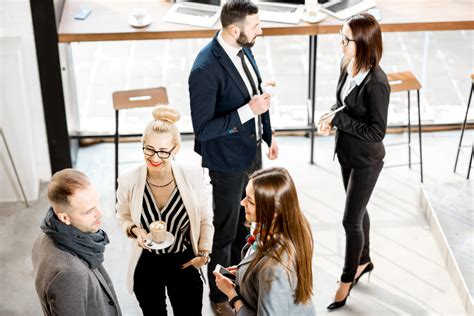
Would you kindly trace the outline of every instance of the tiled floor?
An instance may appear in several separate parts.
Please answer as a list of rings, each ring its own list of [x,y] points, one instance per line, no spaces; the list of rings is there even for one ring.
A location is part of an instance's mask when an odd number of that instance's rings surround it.
[[[339,315],[464,315],[464,310],[429,226],[420,207],[420,188],[418,166],[411,171],[406,167],[384,169],[368,207],[372,224],[371,238],[372,258],[376,267],[369,283],[365,277],[352,292],[346,307],[329,314]],[[287,167],[296,183],[302,208],[311,223],[316,245],[313,262],[315,294],[314,299],[318,315],[329,315],[324,307],[331,301],[342,266],[344,247],[344,235],[341,222],[344,199],[344,192],[337,162],[332,162],[333,137],[316,139],[316,165],[309,165],[309,139],[301,137],[279,137],[281,157],[275,162],[264,161],[265,166],[278,165]],[[39,307],[33,285],[30,250],[40,222],[48,205],[43,191],[43,198],[30,208],[25,208],[18,204],[3,207],[0,216],[0,239],[4,241],[0,246],[0,277],[2,281],[0,315],[39,315]],[[140,315],[135,299],[125,291],[125,277],[128,260],[129,242],[120,231],[114,216],[113,167],[113,145],[103,144],[80,149],[77,168],[85,171],[99,188],[104,215],[104,228],[110,236],[111,242],[107,247],[105,264],[113,280],[125,315]],[[451,170],[458,133],[424,133],[425,186],[439,184],[451,177],[463,182],[463,175],[452,175]],[[122,158],[121,171],[126,169],[141,159],[139,144],[129,143],[120,145]],[[386,164],[406,160],[406,150],[401,148],[390,148],[387,154]],[[192,140],[185,140],[179,157],[198,164],[198,159],[192,151]],[[206,294],[202,314],[211,315]],[[388,135],[387,142],[398,140],[407,135]],[[472,202],[472,195],[467,195],[468,201]],[[472,186],[472,181],[466,181],[467,185]]]

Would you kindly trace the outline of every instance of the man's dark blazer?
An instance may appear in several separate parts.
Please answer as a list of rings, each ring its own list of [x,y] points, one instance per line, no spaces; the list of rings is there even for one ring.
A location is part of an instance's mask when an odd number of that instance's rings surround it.
[[[189,88],[192,120],[195,137],[195,151],[202,156],[202,166],[214,171],[227,172],[238,172],[247,171],[255,157],[257,148],[255,126],[255,120],[253,119],[241,124],[237,109],[249,102],[251,98],[247,88],[237,69],[217,40],[217,33],[212,41],[201,50],[194,63],[188,80]],[[261,115],[263,127],[262,139],[270,146],[272,137],[269,111]],[[245,53],[257,75],[259,88],[262,81],[254,58],[250,49],[244,48]]]
[[[341,166],[351,168],[361,168],[373,165],[383,160],[385,153],[385,149],[382,142],[385,136],[387,125],[387,118],[390,95],[390,88],[387,77],[383,70],[378,66],[371,69],[360,85],[356,85],[350,93],[346,96],[344,100],[346,108],[336,114],[332,122],[333,126],[337,127],[335,149]],[[347,67],[342,67],[337,87],[337,104],[331,108],[333,110],[343,105],[340,94],[347,77]]]

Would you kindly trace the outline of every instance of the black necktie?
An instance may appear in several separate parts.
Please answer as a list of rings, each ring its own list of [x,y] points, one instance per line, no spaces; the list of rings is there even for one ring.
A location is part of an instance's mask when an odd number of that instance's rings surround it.
[[[252,90],[252,96],[254,95],[258,95],[257,88],[249,69],[245,61],[244,52],[242,48],[238,53],[237,56],[241,59],[242,65],[243,68],[248,80],[249,80]],[[258,115],[257,139],[257,143],[261,141],[262,134],[261,117],[262,116]]]
[[[242,48],[238,53],[237,56],[239,56],[241,60],[244,71],[251,85],[252,91],[252,96],[258,94],[256,86],[252,76],[248,67],[245,61],[244,52]]]

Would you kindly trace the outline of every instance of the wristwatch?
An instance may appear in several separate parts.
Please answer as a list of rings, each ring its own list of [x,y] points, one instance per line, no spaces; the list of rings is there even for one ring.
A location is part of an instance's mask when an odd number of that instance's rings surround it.
[[[205,257],[206,259],[205,265],[206,263],[207,265],[210,261],[209,252],[205,251],[199,251],[198,254],[199,257]]]

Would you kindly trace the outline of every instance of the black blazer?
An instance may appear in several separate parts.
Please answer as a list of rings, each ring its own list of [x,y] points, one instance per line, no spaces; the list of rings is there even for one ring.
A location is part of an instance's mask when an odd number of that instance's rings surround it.
[[[346,108],[336,114],[332,122],[333,126],[337,127],[335,149],[341,166],[351,168],[361,168],[373,165],[383,160],[385,153],[385,149],[382,142],[386,133],[387,125],[387,118],[390,95],[390,88],[386,74],[379,66],[370,70],[360,85],[356,85],[350,93],[346,96],[345,100]],[[340,95],[341,90],[347,78],[347,67],[341,69],[337,87],[337,104],[331,108],[333,110],[343,105]]]
[[[192,121],[195,137],[195,151],[202,156],[202,165],[214,171],[229,172],[240,172],[248,170],[255,157],[257,147],[256,140],[255,123],[253,119],[241,124],[237,110],[250,101],[251,97],[243,80],[235,66],[217,40],[217,33],[212,41],[200,51],[194,63],[188,80]],[[263,127],[262,139],[270,146],[272,137],[269,111],[261,115]],[[257,75],[259,89],[262,80],[252,53],[250,49],[244,48],[245,53]]]

